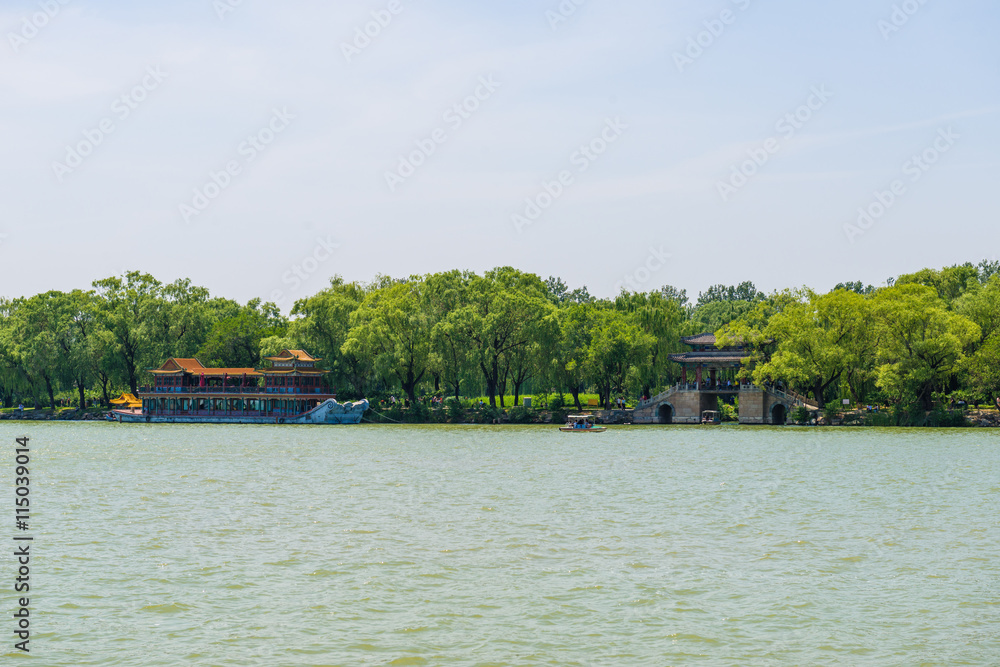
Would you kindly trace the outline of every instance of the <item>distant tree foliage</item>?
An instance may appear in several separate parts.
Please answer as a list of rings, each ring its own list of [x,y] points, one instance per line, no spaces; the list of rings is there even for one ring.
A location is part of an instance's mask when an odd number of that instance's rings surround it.
[[[758,384],[776,384],[809,396],[821,407],[847,397],[856,403],[877,403],[908,411],[927,411],[947,401],[996,402],[1000,399],[1000,264],[995,259],[903,274],[878,288],[859,281],[841,283],[824,295],[805,288],[764,294],[750,282],[711,286],[692,305],[685,290],[668,285],[647,293],[625,291],[611,299],[597,299],[584,287],[572,288],[557,276],[546,279],[506,266],[483,273],[452,271],[402,278],[379,276],[371,283],[349,282],[335,275],[326,288],[295,303],[288,318],[275,305],[255,299],[245,304],[217,297],[186,279],[167,284],[137,270],[95,281],[90,290],[52,291],[28,297],[0,300],[0,401],[5,407],[105,404],[120,391],[137,391],[152,378],[147,373],[169,357],[196,357],[205,365],[232,368],[260,367],[264,358],[287,348],[303,348],[321,359],[326,386],[346,398],[395,396],[412,403],[432,395],[454,399],[484,397],[492,407],[503,408],[529,394],[569,396],[574,407],[583,409],[583,394],[596,394],[601,405],[612,406],[618,397],[655,394],[678,381],[681,372],[669,354],[686,350],[682,337],[714,331],[721,345],[745,345],[751,357],[737,375]]]

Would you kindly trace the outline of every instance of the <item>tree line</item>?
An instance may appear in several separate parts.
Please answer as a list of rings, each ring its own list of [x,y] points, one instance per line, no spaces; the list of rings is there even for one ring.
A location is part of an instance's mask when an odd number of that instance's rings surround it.
[[[329,372],[323,382],[345,399],[400,393],[413,403],[427,394],[443,397],[486,396],[493,407],[517,404],[524,394],[555,391],[571,397],[579,410],[583,393],[594,393],[608,407],[617,396],[651,395],[678,381],[681,369],[668,359],[671,353],[686,351],[682,337],[716,331],[721,344],[746,345],[752,359],[738,374],[759,384],[780,381],[823,404],[839,398],[927,411],[939,400],[993,401],[1000,393],[1000,264],[986,261],[901,276],[880,287],[844,282],[826,295],[803,289],[763,294],[751,283],[712,286],[691,303],[685,291],[669,285],[647,293],[624,291],[613,299],[595,299],[585,287],[571,290],[562,280],[501,267],[482,273],[453,271],[403,278],[380,276],[368,284],[334,277],[326,289],[296,302],[286,318],[275,305],[255,299],[243,304],[217,296],[185,279],[166,284],[138,271],[95,281],[90,290],[56,291],[0,302],[0,400],[7,407],[20,402],[43,406],[69,396],[82,408],[89,399],[105,405],[121,391],[135,392],[151,378],[144,372],[171,357],[196,357],[207,366],[238,368],[262,366],[262,359],[286,348],[309,350]]]

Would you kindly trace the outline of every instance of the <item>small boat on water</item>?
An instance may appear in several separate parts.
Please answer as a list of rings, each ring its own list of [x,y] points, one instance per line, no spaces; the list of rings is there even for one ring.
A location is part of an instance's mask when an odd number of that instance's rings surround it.
[[[721,414],[717,411],[707,410],[702,413],[701,424],[721,424]]]
[[[601,426],[596,426],[593,415],[568,415],[567,422],[564,426],[560,427],[560,431],[569,432],[604,432],[608,428]]]

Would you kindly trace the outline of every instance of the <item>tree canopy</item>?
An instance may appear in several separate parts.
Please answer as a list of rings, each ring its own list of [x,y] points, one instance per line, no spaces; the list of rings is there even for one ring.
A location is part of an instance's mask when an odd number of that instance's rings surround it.
[[[55,291],[0,301],[0,401],[55,405],[57,399],[84,405],[88,398],[106,403],[115,391],[135,391],[150,378],[146,373],[169,357],[196,357],[207,366],[254,367],[284,348],[303,348],[322,359],[325,385],[347,397],[400,393],[411,402],[428,395],[486,397],[491,406],[503,408],[526,393],[568,393],[578,409],[583,393],[596,393],[605,406],[619,396],[652,395],[677,382],[681,373],[669,354],[686,350],[682,337],[714,331],[720,346],[738,344],[748,349],[747,363],[731,374],[760,384],[777,383],[810,396],[819,406],[843,398],[925,411],[945,400],[998,401],[1000,390],[1000,262],[986,261],[907,273],[877,288],[859,281],[844,281],[826,294],[803,288],[764,294],[751,282],[711,286],[691,305],[685,290],[669,285],[647,292],[624,292],[611,299],[596,298],[584,287],[573,288],[557,277],[545,278],[507,266],[484,272],[452,271],[402,278],[380,276],[370,283],[348,282],[335,275],[326,288],[295,303],[287,317],[275,305],[254,299],[245,304],[210,295],[209,290],[184,279],[167,284],[137,270],[95,281],[90,290]]]

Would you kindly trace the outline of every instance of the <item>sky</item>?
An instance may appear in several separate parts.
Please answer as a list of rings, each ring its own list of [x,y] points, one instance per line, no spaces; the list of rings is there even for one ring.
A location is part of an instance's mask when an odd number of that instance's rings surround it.
[[[763,292],[806,285],[821,291],[853,279],[877,285],[900,273],[998,257],[997,184],[1000,178],[1000,6],[993,0],[717,0],[548,0],[478,3],[443,0],[310,1],[188,0],[156,4],[75,0],[0,2],[0,129],[4,138],[0,168],[0,297],[88,287],[94,280],[138,269],[168,283],[181,277],[240,302],[259,297],[288,309],[339,274],[349,281],[506,265],[587,288],[599,298],[674,285],[694,297],[711,285],[753,281]]]

